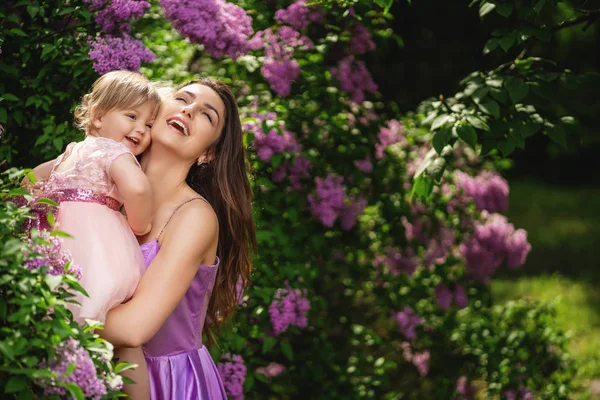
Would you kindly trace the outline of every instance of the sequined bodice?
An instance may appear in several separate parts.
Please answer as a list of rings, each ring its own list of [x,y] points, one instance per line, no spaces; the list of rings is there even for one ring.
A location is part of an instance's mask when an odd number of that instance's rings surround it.
[[[146,356],[153,357],[172,355],[189,351],[202,347],[202,331],[206,316],[209,301],[212,293],[219,264],[218,257],[215,264],[210,266],[201,265],[193,281],[180,303],[152,339],[143,346]],[[147,268],[160,250],[159,242],[155,240],[141,245],[141,248]]]
[[[122,203],[123,199],[119,193],[110,175],[109,170],[112,163],[118,156],[128,153],[134,156],[125,145],[107,138],[88,136],[84,141],[76,143],[70,143],[67,147],[66,151],[57,158],[48,181],[46,190],[53,191],[57,190],[74,189],[88,190],[97,195],[109,196],[116,199]],[[73,158],[70,168],[60,172],[54,169],[67,159]]]

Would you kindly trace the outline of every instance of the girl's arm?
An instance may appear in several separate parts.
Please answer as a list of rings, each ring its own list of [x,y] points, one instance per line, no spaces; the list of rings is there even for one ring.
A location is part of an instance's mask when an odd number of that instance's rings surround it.
[[[110,310],[106,318],[105,327],[99,334],[115,346],[137,347],[151,339],[179,304],[192,282],[201,264],[212,265],[215,259],[218,240],[218,222],[213,210],[208,204],[198,201],[184,207],[176,214],[171,222],[161,245],[161,249],[144,274],[131,300]]]
[[[127,216],[128,222],[135,235],[140,236],[149,232],[151,228],[152,208],[152,201],[153,201],[150,183],[148,179],[132,156],[128,155],[122,156],[116,158],[112,163],[109,170],[110,175],[124,199],[124,205]]]
[[[32,170],[32,172],[35,176],[37,181],[47,181],[49,178],[56,159],[52,160],[39,165]],[[33,184],[26,175],[21,182],[21,187],[27,188]]]

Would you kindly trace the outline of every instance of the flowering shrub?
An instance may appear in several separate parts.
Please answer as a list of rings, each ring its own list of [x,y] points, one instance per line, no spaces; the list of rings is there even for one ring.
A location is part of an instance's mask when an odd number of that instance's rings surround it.
[[[381,37],[387,37],[384,10],[370,5],[367,12],[358,1],[355,8],[307,6],[305,2],[211,1],[162,1],[148,10],[140,3],[130,12],[96,10],[95,30],[111,29],[98,35],[93,29],[80,35],[100,43],[136,36],[129,22],[146,12],[139,25],[156,60],[141,69],[154,79],[182,81],[192,76],[179,65],[227,80],[238,94],[252,169],[259,246],[251,288],[239,297],[240,311],[219,336],[219,346],[211,349],[230,398],[294,398],[310,392],[312,398],[392,398],[441,399],[484,397],[567,399],[570,393],[572,371],[564,335],[553,327],[551,307],[525,302],[494,305],[487,285],[498,268],[519,268],[524,264],[530,248],[526,233],[499,214],[507,209],[509,186],[493,169],[493,161],[484,164],[481,155],[496,147],[509,155],[510,143],[540,130],[526,124],[543,117],[521,102],[528,90],[499,71],[473,73],[464,83],[464,93],[448,102],[441,100],[423,102],[416,113],[399,114],[393,105],[384,102],[362,56],[375,50]],[[34,154],[48,156],[62,146],[65,129],[49,129],[35,141]],[[98,55],[81,50],[76,57],[91,72],[90,56],[103,69],[117,68],[109,53],[116,45]],[[60,116],[42,102],[41,121],[68,121],[64,108]],[[145,51],[134,44],[123,47],[134,67]],[[526,67],[538,65],[515,62],[515,74],[526,74]],[[103,15],[118,16],[119,22],[107,27]],[[20,140],[10,133],[3,151]],[[121,3],[98,2],[108,10]],[[166,29],[168,22],[184,37]],[[69,346],[67,334],[58,342]],[[37,96],[28,107],[33,114]],[[195,54],[188,48],[199,44]]]

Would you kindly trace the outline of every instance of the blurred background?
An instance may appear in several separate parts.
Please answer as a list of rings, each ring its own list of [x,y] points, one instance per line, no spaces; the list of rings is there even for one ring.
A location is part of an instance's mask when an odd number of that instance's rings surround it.
[[[558,321],[565,330],[570,331],[572,355],[581,362],[580,377],[589,380],[591,398],[600,398],[600,179],[598,165],[600,150],[600,94],[590,86],[587,93],[582,93],[579,118],[584,127],[579,142],[575,141],[565,151],[543,134],[532,137],[524,150],[516,150],[502,175],[508,179],[511,190],[508,217],[517,226],[527,230],[532,249],[523,268],[513,273],[504,271],[492,284],[492,293],[498,302],[519,298],[530,298],[557,303]],[[453,95],[458,89],[458,82],[473,70],[487,70],[503,62],[492,55],[483,55],[481,51],[490,34],[487,25],[480,22],[476,8],[459,7],[453,2],[442,1],[414,1],[411,6],[404,2],[395,3],[391,10],[394,17],[393,30],[404,39],[403,43],[389,41],[368,58],[368,65],[385,98],[396,102],[402,111],[413,110],[424,98]],[[600,72],[600,30],[597,23],[585,29],[584,25],[560,31],[549,46],[529,49],[529,54],[555,59],[560,66],[578,73]],[[557,20],[567,20],[572,14],[574,9],[558,7]],[[591,9],[600,9],[600,2],[584,2]]]

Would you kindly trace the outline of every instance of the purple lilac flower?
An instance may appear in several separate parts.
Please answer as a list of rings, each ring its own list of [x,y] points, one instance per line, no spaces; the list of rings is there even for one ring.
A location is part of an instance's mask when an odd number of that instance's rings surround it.
[[[445,262],[450,251],[454,243],[454,232],[444,224],[442,225],[433,237],[428,241],[427,248],[424,259],[424,266],[430,266],[433,264],[441,264]]]
[[[286,367],[283,365],[275,362],[271,362],[266,366],[257,368],[255,373],[258,373],[263,374],[266,378],[271,379],[278,376],[282,374],[286,371]]]
[[[88,352],[82,347],[78,341],[73,338],[69,338],[57,347],[56,352],[56,358],[50,362],[45,361],[40,364],[40,368],[48,368],[57,375],[57,377],[42,380],[38,382],[45,389],[43,393],[47,396],[55,395],[66,396],[66,388],[56,386],[57,382],[65,383],[73,383],[79,386],[83,391],[86,398],[98,400],[107,393],[107,389],[102,380],[98,378],[95,365]],[[67,372],[71,363],[75,367],[72,373]]]
[[[320,220],[327,227],[332,227],[335,221],[340,215],[344,207],[345,191],[342,183],[343,177],[330,174],[324,179],[319,177],[315,178],[316,186],[315,193],[309,194],[308,199],[312,215]]]
[[[459,248],[467,269],[473,278],[481,282],[487,282],[497,267],[506,261],[512,268],[516,268],[523,264],[531,247],[527,241],[527,236],[525,231],[521,229],[515,231],[514,226],[507,221],[506,217],[499,214],[488,214],[485,210],[482,214],[484,221],[475,223],[473,232],[464,239]]]
[[[393,276],[397,276],[400,274],[405,274],[411,277],[418,265],[418,260],[413,249],[411,248],[407,249],[404,254],[400,251],[391,248],[387,248],[385,254],[376,256],[373,261],[373,265],[376,267],[383,265],[387,266],[390,272]]]
[[[367,200],[362,197],[358,197],[351,199],[349,204],[344,207],[341,212],[340,217],[341,226],[343,230],[348,231],[352,229],[356,223],[358,218],[363,212],[367,205]]]
[[[324,14],[320,6],[305,6],[305,0],[298,0],[285,9],[278,10],[275,14],[275,19],[279,24],[287,23],[297,30],[301,30],[307,28],[310,23],[322,23],[324,20]]]
[[[457,380],[456,389],[457,393],[461,395],[461,400],[473,400],[477,392],[477,388],[473,385],[471,385],[466,376],[462,376]]]
[[[222,380],[224,387],[229,399],[234,400],[244,400],[243,385],[247,371],[243,358],[239,355],[225,354],[221,357],[222,361],[218,365],[218,370]]]
[[[412,361],[415,366],[419,372],[419,374],[423,377],[427,375],[429,371],[430,351],[426,350],[419,353],[413,353]]]
[[[372,41],[370,32],[360,22],[356,22],[351,30],[352,34],[352,38],[350,42],[349,49],[351,54],[359,55],[374,50],[376,47],[375,43]]]
[[[34,245],[30,239],[29,242],[32,252],[31,256],[36,257],[26,260],[24,264],[30,269],[38,268],[44,266],[49,268],[47,273],[51,275],[62,275],[68,273],[74,275],[80,280],[82,275],[82,270],[77,266],[72,263],[73,259],[71,253],[67,250],[63,250],[62,246],[64,242],[62,238],[58,237],[52,236],[46,231],[40,231],[41,238],[49,242],[49,244],[42,244]],[[70,261],[71,264],[67,272],[64,268]],[[27,258],[31,255],[25,254]]]
[[[506,391],[502,394],[506,400],[534,400],[533,392],[528,389],[524,387],[523,387],[518,390],[513,390]]]
[[[102,1],[91,1],[86,1],[91,4],[90,9],[95,10],[99,10],[95,18],[96,22],[104,33],[115,34],[128,33],[131,28],[129,23],[138,19],[143,16],[150,7],[149,2],[144,0],[110,0],[101,5]]]
[[[268,29],[264,31],[258,31],[251,42],[252,48],[257,49],[264,46],[265,56],[265,60],[261,72],[272,88],[278,95],[283,97],[288,95],[291,89],[291,85],[298,77],[300,73],[300,68],[297,62],[293,59],[295,48],[300,48],[309,49],[314,45],[308,37],[304,36],[289,26],[282,26],[276,32],[272,29]]]
[[[385,156],[384,152],[387,147],[393,144],[405,141],[404,132],[404,123],[395,119],[388,121],[387,127],[381,127],[378,136],[379,142],[375,146],[375,157],[381,160]]]
[[[98,37],[90,40],[91,49],[88,54],[93,63],[94,69],[101,75],[114,70],[123,70],[138,71],[142,62],[150,62],[154,60],[155,56],[141,41],[135,39],[127,35],[120,37],[114,36]]]
[[[362,103],[365,98],[365,92],[375,93],[378,88],[377,84],[374,82],[370,73],[367,69],[365,63],[361,61],[355,61],[353,56],[349,56],[340,61],[338,68],[334,68],[330,71],[332,76],[339,80],[341,90],[350,94],[352,98],[352,100],[358,103]]]
[[[369,156],[368,155],[363,159],[354,161],[354,165],[357,169],[366,174],[371,174],[373,170],[373,165]]]
[[[401,332],[407,339],[412,340],[416,338],[416,333],[415,329],[424,323],[424,319],[417,315],[411,307],[405,306],[404,310],[400,312],[396,313],[395,317],[398,323]]]
[[[296,190],[302,190],[302,185],[301,180],[306,178],[310,176],[310,168],[312,167],[312,163],[307,159],[302,156],[297,156],[294,160],[290,169],[290,183],[292,187]]]
[[[438,284],[435,289],[435,294],[437,302],[439,306],[442,310],[447,310],[451,305],[453,298],[453,294],[449,288],[442,284]]]
[[[287,169],[289,168],[289,164],[287,161],[273,169],[272,176],[272,180],[277,183],[278,183],[282,182],[285,177],[287,173]]]
[[[409,342],[404,342],[401,344],[403,351],[403,357],[404,357],[406,361],[411,362],[413,357],[412,351]]]
[[[191,41],[203,45],[207,53],[214,57],[226,56],[234,59],[246,53],[250,48],[248,38],[253,34],[252,19],[242,8],[223,0],[161,0],[160,3],[164,10],[165,14],[176,30]]]
[[[457,170],[455,174],[457,186],[465,192],[474,202],[478,210],[486,210],[489,212],[503,212],[508,210],[508,203],[509,187],[507,181],[503,179],[500,175],[490,171],[482,171],[476,177],[472,177],[465,173]]]
[[[268,163],[274,154],[279,154],[285,151],[292,152],[297,152],[302,149],[297,142],[293,133],[285,129],[285,122],[281,121],[276,121],[277,116],[274,112],[264,113],[265,114],[251,113],[249,116],[254,118],[254,121],[243,123],[243,130],[254,134],[254,139],[253,146],[259,158]],[[265,134],[263,127],[265,120],[279,125],[282,135],[274,128]],[[278,169],[276,174],[282,180],[285,174],[285,170]]]
[[[307,313],[310,309],[310,302],[307,297],[307,293],[306,289],[302,289],[292,288],[288,283],[286,286],[277,290],[269,308],[269,313],[275,337],[286,331],[290,325],[305,329],[308,325]]]
[[[459,308],[464,308],[468,306],[468,297],[466,293],[465,288],[461,285],[456,285],[455,291],[454,294],[454,300],[456,304]]]
[[[253,145],[258,156],[262,161],[268,162],[274,154],[278,154],[283,152],[285,148],[285,138],[274,129],[270,130],[268,134],[263,134],[262,129],[255,132],[255,136]]]

